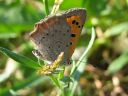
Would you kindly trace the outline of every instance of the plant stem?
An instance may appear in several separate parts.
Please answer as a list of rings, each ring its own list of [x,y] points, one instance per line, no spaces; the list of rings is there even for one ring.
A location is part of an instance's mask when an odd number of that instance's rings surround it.
[[[46,16],[49,15],[49,11],[48,0],[43,0],[45,8],[45,12]]]
[[[55,0],[53,8],[51,12],[51,14],[55,14],[59,9],[60,5],[62,4],[63,0]]]
[[[79,79],[81,74],[83,73],[85,66],[85,64],[80,62],[83,61],[87,56],[87,52],[88,54],[89,48],[90,50],[94,42],[95,38],[95,32],[94,28],[92,28],[92,32],[91,39],[87,48],[83,54],[80,58],[75,67],[74,65],[73,68],[70,74],[74,80],[72,84],[70,82],[70,88],[71,92],[70,96],[74,96],[73,95],[77,86],[78,82]]]
[[[72,75],[74,72],[78,67],[80,63],[87,54],[88,52],[91,48],[94,42],[95,38],[95,32],[94,28],[92,28],[92,32],[91,39],[87,48],[78,61],[76,65],[71,72]]]
[[[51,79],[55,84],[58,88],[61,88],[59,81],[57,80],[55,76],[51,75],[49,76]]]
[[[59,80],[60,79],[56,79],[58,78],[52,75],[49,76],[51,79],[55,84],[61,91],[61,95],[64,96],[65,96],[65,94],[63,86]]]

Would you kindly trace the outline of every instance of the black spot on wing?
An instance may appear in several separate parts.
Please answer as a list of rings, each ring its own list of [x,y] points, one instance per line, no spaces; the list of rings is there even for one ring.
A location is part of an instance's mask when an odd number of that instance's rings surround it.
[[[70,42],[70,45],[72,45],[72,42]]]
[[[76,22],[76,20],[74,20],[73,19],[72,24],[75,24]]]
[[[67,32],[69,32],[69,29],[67,29]]]
[[[81,27],[78,21],[74,20],[72,22],[73,25],[77,25],[79,29],[80,28],[84,26],[82,25]]]
[[[76,37],[76,34],[71,34],[71,37]]]
[[[50,45],[48,48],[51,49]]]
[[[77,22],[74,24],[79,25],[79,22]]]

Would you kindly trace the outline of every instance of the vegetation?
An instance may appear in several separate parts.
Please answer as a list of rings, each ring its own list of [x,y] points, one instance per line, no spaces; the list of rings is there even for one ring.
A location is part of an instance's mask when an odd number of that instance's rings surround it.
[[[128,40],[128,0],[66,0],[13,0],[0,0],[0,96],[62,96],[127,96],[128,94]],[[87,20],[84,26],[82,34],[75,52],[73,56],[73,63],[69,66],[60,66],[61,70],[56,73],[58,74],[44,75],[38,74],[37,72],[41,68],[39,64],[38,59],[31,53],[34,48],[33,44],[29,38],[29,34],[34,27],[35,23],[46,17],[48,14],[67,10],[71,8],[78,8],[76,7],[86,8],[87,12]],[[55,2],[60,2],[60,6],[56,9],[53,7]],[[40,60],[40,64],[44,65],[44,62]]]

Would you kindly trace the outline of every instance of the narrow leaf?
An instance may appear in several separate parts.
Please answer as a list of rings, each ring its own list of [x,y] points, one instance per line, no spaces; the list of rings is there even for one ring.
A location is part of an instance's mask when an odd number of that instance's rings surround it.
[[[127,63],[128,65],[128,52],[124,52],[126,53],[123,53],[120,57],[116,58],[117,59],[113,61],[108,68],[107,73],[109,74],[113,74],[117,72],[123,68]]]
[[[75,90],[77,86],[78,81],[85,68],[86,64],[87,53],[88,53],[92,46],[94,42],[95,38],[95,31],[93,27],[92,30],[91,39],[87,48],[82,55],[78,61],[75,67],[75,69],[74,67],[72,72],[71,70],[72,74],[71,72],[71,77],[72,77],[74,81],[71,85],[70,87],[71,93],[71,95],[69,96],[73,96],[73,95],[75,92]],[[82,61],[82,62],[81,63],[81,61]],[[84,61],[84,62],[83,63],[83,61]]]
[[[123,32],[127,32],[128,30],[128,22],[124,22],[122,23],[112,27],[105,32],[105,36],[107,37],[114,36],[118,35]]]
[[[20,63],[25,66],[35,69],[38,69],[40,67],[38,63],[22,55],[20,55],[11,51],[8,50],[8,49],[1,47],[0,46],[0,51],[8,56],[14,60]]]

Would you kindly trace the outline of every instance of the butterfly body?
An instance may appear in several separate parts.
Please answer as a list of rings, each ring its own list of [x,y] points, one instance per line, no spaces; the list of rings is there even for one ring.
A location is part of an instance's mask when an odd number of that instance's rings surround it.
[[[85,23],[86,13],[85,9],[81,8],[75,9],[77,8],[74,8],[60,14],[51,15],[42,20],[35,25],[35,29],[34,30],[30,35],[30,37],[35,44],[38,50],[37,52],[37,50],[34,52],[38,53],[40,58],[44,60],[49,61],[51,63],[53,63],[61,52],[64,52],[64,59],[62,60],[62,64],[69,64],[70,59],[73,53],[76,46],[78,40],[80,36],[81,31],[84,24]]]

